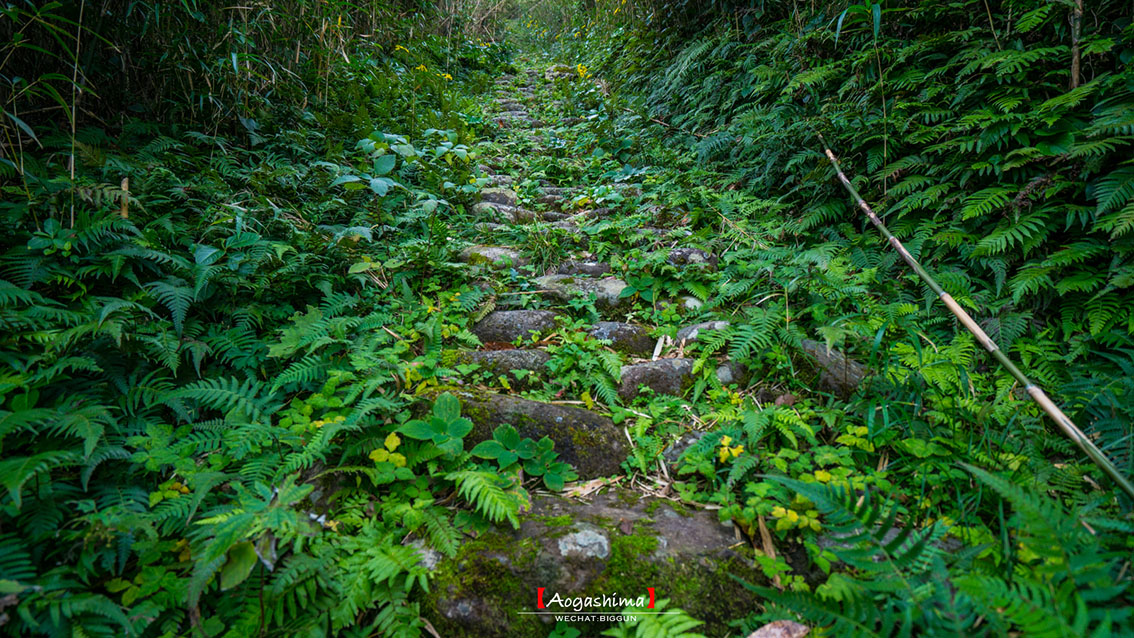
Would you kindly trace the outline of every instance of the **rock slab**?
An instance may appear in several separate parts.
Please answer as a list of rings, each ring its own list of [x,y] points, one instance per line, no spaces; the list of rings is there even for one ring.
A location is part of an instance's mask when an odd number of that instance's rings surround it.
[[[656,342],[648,333],[645,327],[627,323],[602,321],[595,324],[587,333],[593,338],[612,341],[611,348],[617,351],[639,356],[647,356],[652,354]]]
[[[626,282],[615,277],[591,278],[572,275],[549,275],[535,280],[537,286],[548,291],[547,295],[560,300],[569,300],[578,294],[587,295],[592,293],[596,296],[595,305],[601,308],[616,308],[627,301],[619,295],[627,286]]]
[[[728,574],[755,584],[768,583],[748,559],[730,548],[737,544],[731,524],[721,525],[716,514],[706,510],[689,511],[669,501],[643,497],[633,492],[620,490],[597,495],[589,504],[548,495],[534,498],[531,512],[524,517],[518,530],[497,529],[463,545],[456,558],[443,560],[436,567],[431,605],[422,605],[436,629],[447,638],[545,638],[550,628],[539,616],[514,614],[517,601],[525,601],[534,609],[536,588],[543,587],[545,605],[557,594],[562,598],[614,596],[634,599],[648,595],[647,588],[654,587],[656,596],[708,623],[699,630],[711,636],[730,633],[725,623],[756,605],[755,597]],[[574,624],[587,636],[598,635],[607,624]]]
[[[680,395],[691,381],[694,359],[688,358],[674,358],[672,359],[663,359],[622,367],[619,394],[623,400],[630,400],[638,396],[640,392],[639,387],[644,385],[659,394]]]
[[[550,311],[536,310],[503,310],[492,312],[476,323],[471,330],[483,343],[494,342],[511,343],[517,338],[529,338],[532,332],[540,333],[554,329],[556,313]]]
[[[570,464],[583,480],[620,473],[620,465],[627,455],[627,445],[622,428],[616,426],[610,418],[582,408],[545,403],[511,396],[458,387],[440,389],[454,394],[461,402],[463,415],[473,422],[474,428],[465,440],[468,447],[491,438],[497,426],[506,424],[514,426],[522,437],[538,440],[545,436],[554,441],[559,460]]]

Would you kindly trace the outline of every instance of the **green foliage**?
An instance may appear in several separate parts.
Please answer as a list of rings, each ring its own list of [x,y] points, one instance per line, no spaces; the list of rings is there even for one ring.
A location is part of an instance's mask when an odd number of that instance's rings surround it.
[[[80,3],[19,4],[3,9],[0,20],[26,35],[3,44],[5,83],[32,83],[7,96],[1,215],[8,230],[0,254],[0,353],[8,369],[0,380],[2,625],[15,634],[108,636],[419,635],[425,630],[416,596],[429,588],[421,551],[403,542],[412,535],[432,550],[452,557],[463,534],[500,521],[514,521],[527,501],[522,485],[480,472],[462,441],[471,426],[450,394],[433,407],[443,431],[422,438],[415,389],[438,385],[442,340],[468,341],[467,310],[457,303],[435,315],[418,302],[441,291],[447,249],[431,238],[474,193],[476,106],[467,95],[503,57],[502,47],[461,36],[411,35],[427,13],[395,19],[392,4],[301,3],[233,17],[206,3],[157,3],[129,8],[118,2],[77,16]],[[74,118],[74,135],[16,115],[54,102]],[[97,105],[67,99],[75,55],[81,94],[108,96]],[[381,46],[352,34],[385,34]],[[129,92],[137,97],[130,109],[115,107]],[[366,190],[342,189],[364,174]],[[9,64],[24,64],[24,79],[12,77]]]

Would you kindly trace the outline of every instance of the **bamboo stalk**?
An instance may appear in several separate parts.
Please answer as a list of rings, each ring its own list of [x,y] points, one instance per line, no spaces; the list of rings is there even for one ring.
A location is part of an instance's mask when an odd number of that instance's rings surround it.
[[[827,158],[833,166],[839,180],[868,218],[919,277],[941,300],[967,330],[975,336],[977,340],[1024,388],[1033,401],[1047,413],[1061,431],[1071,440],[1130,497],[1134,499],[1134,485],[1094,443],[1063,412],[1044,392],[1021,371],[971,317],[934,279],[917,261],[889,230],[853,186],[842,170],[836,157],[820,134],[819,136]]]

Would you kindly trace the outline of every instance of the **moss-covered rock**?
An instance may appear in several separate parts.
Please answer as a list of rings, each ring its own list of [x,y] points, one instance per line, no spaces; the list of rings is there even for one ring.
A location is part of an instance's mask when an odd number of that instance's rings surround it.
[[[445,387],[436,389],[437,394],[446,391],[453,393],[461,402],[463,415],[473,421],[474,429],[464,440],[471,445],[490,438],[497,427],[504,424],[513,425],[522,436],[538,440],[546,435],[553,441],[560,460],[570,464],[582,478],[587,479],[620,473],[620,464],[626,459],[628,452],[623,433],[608,417],[580,408],[540,402],[468,388]]]
[[[588,332],[591,337],[611,341],[611,346],[614,350],[638,356],[648,356],[653,352],[656,340],[650,337],[647,329],[643,326],[627,323],[602,321],[595,324]]]
[[[645,386],[660,394],[680,395],[691,384],[694,360],[690,358],[673,358],[671,359],[661,359],[633,365],[623,366],[621,370],[621,385],[618,393],[625,400],[630,400],[638,395],[640,386]]]
[[[621,297],[622,291],[627,287],[627,283],[615,277],[592,278],[583,276],[557,274],[540,277],[535,280],[536,285],[547,291],[548,296],[561,300],[568,300],[578,294],[586,295],[593,293],[595,297],[595,306],[602,308],[614,308],[626,304],[628,299]]]
[[[667,501],[614,491],[597,496],[590,504],[549,496],[536,498],[518,530],[495,530],[463,545],[456,557],[437,564],[431,595],[422,610],[442,635],[455,638],[478,637],[545,638],[555,617],[521,612],[567,612],[550,604],[556,593],[562,598],[610,596],[631,599],[648,596],[648,589],[705,622],[704,633],[713,636],[727,634],[726,621],[745,615],[756,603],[752,595],[729,574],[760,585],[767,581],[746,557],[731,549],[736,541],[731,526],[722,525],[712,511],[679,512]],[[608,623],[585,621],[571,624],[594,636]],[[545,610],[536,610],[537,588],[544,587]],[[600,609],[618,612],[620,605],[599,605]]]
[[[843,397],[848,397],[856,391],[868,375],[869,371],[865,366],[850,358],[840,351],[826,346],[813,340],[806,339],[801,342],[802,350],[820,369],[820,382],[823,387]]]
[[[465,249],[459,254],[459,260],[474,265],[487,265],[498,268],[510,265],[518,267],[529,263],[518,250],[504,246],[476,245]]]
[[[510,343],[519,338],[528,339],[532,333],[541,333],[551,330],[555,327],[556,312],[541,310],[506,310],[491,312],[475,324],[470,330],[484,343],[495,342]]]
[[[476,364],[492,374],[506,376],[515,383],[523,381],[512,371],[523,370],[538,372],[546,370],[546,365],[550,358],[549,354],[542,350],[528,349],[510,349],[506,350],[468,351],[456,351],[453,356],[453,362],[457,364]]]

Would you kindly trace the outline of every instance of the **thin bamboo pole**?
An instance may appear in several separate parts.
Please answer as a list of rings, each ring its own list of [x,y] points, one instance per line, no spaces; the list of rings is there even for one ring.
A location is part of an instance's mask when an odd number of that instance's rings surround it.
[[[1022,385],[1033,401],[1047,413],[1063,433],[1069,438],[1130,497],[1134,499],[1134,484],[1118,470],[1114,464],[1063,412],[1044,392],[1021,371],[971,317],[934,279],[917,261],[889,230],[853,186],[842,170],[836,157],[820,134],[819,136],[827,157],[833,166],[839,180],[873,224],[905,261],[987,351]]]

